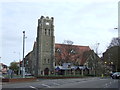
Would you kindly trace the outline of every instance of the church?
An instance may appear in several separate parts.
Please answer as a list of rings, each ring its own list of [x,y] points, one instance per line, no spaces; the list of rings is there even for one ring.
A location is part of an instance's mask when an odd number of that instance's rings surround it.
[[[90,46],[81,46],[77,45],[63,44],[55,43],[54,26],[54,19],[52,16],[51,18],[47,16],[48,17],[41,16],[39,20],[38,18],[37,35],[37,37],[35,42],[34,43],[33,50],[26,55],[24,59],[25,69],[26,72],[29,73],[30,73],[37,77],[37,76],[44,75],[59,74],[63,75],[67,73],[69,74],[73,74],[75,71],[76,70],[80,71],[80,75],[81,74],[81,70],[87,70],[87,74],[92,73],[92,71],[95,72],[94,69],[95,68],[96,68],[95,64],[93,63],[95,60],[95,55],[96,57],[98,56],[94,53],[95,52],[88,47]],[[91,64],[92,62],[92,66]]]

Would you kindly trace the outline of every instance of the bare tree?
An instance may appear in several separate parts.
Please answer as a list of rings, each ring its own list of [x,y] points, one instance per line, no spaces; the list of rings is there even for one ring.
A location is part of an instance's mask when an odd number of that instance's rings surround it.
[[[109,45],[107,50],[105,50],[107,51],[103,53],[103,59],[106,63],[111,65],[112,62],[112,67],[113,65],[112,70],[115,71],[120,71],[120,67],[119,62],[120,64],[119,59],[118,55],[119,57],[120,46],[120,37],[117,37],[112,39],[110,44]]]
[[[74,42],[70,40],[64,40],[63,44],[73,45]]]
[[[110,45],[109,43],[108,49],[114,46],[120,46],[120,37],[116,37],[118,38],[114,38],[112,39]]]

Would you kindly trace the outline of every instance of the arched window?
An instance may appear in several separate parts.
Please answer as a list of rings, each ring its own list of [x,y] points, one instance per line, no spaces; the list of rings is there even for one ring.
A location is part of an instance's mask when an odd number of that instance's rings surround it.
[[[45,28],[45,35],[47,35],[47,30]]]
[[[50,59],[48,59],[48,63],[50,63]]]
[[[44,64],[46,64],[46,59],[44,59]]]
[[[51,33],[50,30],[49,28],[49,30],[49,37]]]

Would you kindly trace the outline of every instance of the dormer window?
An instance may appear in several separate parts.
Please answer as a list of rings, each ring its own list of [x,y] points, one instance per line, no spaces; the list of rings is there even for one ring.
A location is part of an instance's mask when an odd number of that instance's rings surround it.
[[[56,52],[60,53],[62,51],[58,48],[57,47]]]
[[[73,54],[75,54],[75,50],[74,52],[73,48],[70,52]]]

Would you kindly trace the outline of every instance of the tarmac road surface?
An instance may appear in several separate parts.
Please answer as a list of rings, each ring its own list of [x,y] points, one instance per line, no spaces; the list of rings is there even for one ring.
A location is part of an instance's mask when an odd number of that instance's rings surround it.
[[[93,77],[95,78],[85,78],[69,79],[46,79],[42,80],[40,79],[34,82],[30,82],[14,83],[4,83],[2,86],[3,90],[5,90],[7,88],[17,88],[15,89],[20,88],[27,88],[35,90],[39,90],[47,88],[120,88],[120,80],[117,79],[105,78]]]

